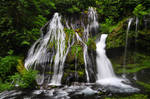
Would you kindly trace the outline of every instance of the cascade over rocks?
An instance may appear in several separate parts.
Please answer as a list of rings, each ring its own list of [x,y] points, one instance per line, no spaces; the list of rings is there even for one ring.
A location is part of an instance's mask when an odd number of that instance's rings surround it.
[[[62,20],[62,18],[60,14],[59,13],[55,13],[52,19],[42,28],[41,27],[42,34],[41,38],[38,39],[33,45],[29,51],[28,54],[27,58],[25,60],[25,67],[27,70],[31,69],[38,70],[39,72],[37,76],[37,83],[40,85],[44,84],[60,86],[62,82],[62,76],[64,81],[67,80],[69,83],[72,78],[76,78],[75,79],[74,81],[78,80],[83,82],[83,78],[82,80],[81,77],[84,78],[84,76],[86,76],[86,80],[85,78],[84,81],[89,82],[96,80],[95,75],[95,65],[93,53],[95,49],[90,48],[90,52],[87,47],[92,44],[91,41],[89,43],[89,38],[92,37],[92,32],[96,33],[97,31],[98,26],[96,10],[94,8],[90,7],[87,14],[81,15],[81,18],[74,21],[73,17],[70,21],[70,19],[63,18],[65,20]],[[43,29],[44,31],[46,30],[48,32],[44,33],[43,34]],[[45,29],[47,26],[47,30]],[[66,71],[67,73],[63,72]]]
[[[126,92],[136,92],[140,90],[129,85],[122,83],[124,82],[128,82],[128,80],[126,79],[120,78],[116,76],[113,70],[112,65],[109,59],[107,58],[105,50],[106,45],[105,42],[108,34],[102,34],[100,40],[95,44],[95,42],[90,38],[97,33],[97,30],[99,25],[97,20],[97,16],[96,9],[89,7],[88,12],[84,16],[82,12],[81,18],[69,19],[65,18],[62,21],[62,17],[59,13],[55,13],[53,17],[49,22],[47,26],[47,32],[42,34],[42,37],[35,42],[29,51],[28,55],[25,61],[25,67],[27,70],[32,69],[38,70],[39,72],[36,80],[38,85],[45,85],[46,87],[50,85],[59,86],[63,84],[65,84],[69,85],[73,82],[85,82],[89,83],[94,82],[103,86],[113,86],[111,89],[115,91]],[[92,89],[87,89],[82,91],[87,94],[87,90],[91,92],[92,94],[95,93]],[[129,19],[129,21],[127,33],[128,35],[129,28],[131,23],[133,19]],[[127,45],[125,48],[125,53],[127,50]],[[96,51],[97,56],[93,53]],[[126,45],[127,43],[127,39],[129,38],[126,38]],[[41,30],[45,29],[43,27]],[[96,46],[94,48],[93,45],[94,45]],[[97,70],[96,68],[97,65]]]

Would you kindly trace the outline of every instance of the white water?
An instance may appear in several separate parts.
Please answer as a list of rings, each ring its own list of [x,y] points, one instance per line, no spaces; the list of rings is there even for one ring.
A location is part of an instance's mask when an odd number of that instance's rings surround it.
[[[79,27],[84,29],[83,35],[84,36],[80,37],[77,32],[73,36],[70,34],[67,42],[69,43],[67,45],[66,43],[66,39],[65,41],[66,35],[64,31],[64,28],[61,22],[61,15],[60,17],[58,13],[55,13],[52,19],[49,23],[48,28],[48,32],[43,36],[35,42],[29,51],[28,55],[25,61],[25,67],[27,70],[32,69],[39,70],[39,73],[36,80],[39,85],[41,85],[44,83],[45,77],[45,72],[53,72],[52,78],[49,74],[48,79],[48,85],[61,85],[61,79],[63,75],[63,71],[65,61],[71,47],[74,44],[76,35],[77,40],[81,42],[83,45],[83,55],[85,66],[85,71],[87,79],[87,82],[90,82],[89,71],[89,69],[92,74],[91,63],[91,61],[88,54],[88,47],[85,42],[87,42],[90,35],[90,32],[94,30],[97,30],[98,26],[96,9],[90,7],[88,11],[88,23],[85,24],[83,20],[79,21],[75,21],[75,23],[70,22],[71,28],[70,28],[68,19],[67,21],[66,19],[66,28],[70,29],[72,28],[75,32]],[[77,69],[75,66],[75,70]],[[80,24],[79,26],[77,25]]]
[[[82,20],[81,23],[81,27],[82,27],[84,28],[83,37],[80,37],[78,33],[76,31],[75,35],[77,39],[77,41],[80,41],[83,45],[83,55],[85,68],[86,78],[88,83],[90,82],[90,78],[89,75],[90,77],[89,69],[92,74],[93,72],[91,68],[92,65],[91,60],[88,53],[88,47],[85,42],[87,42],[89,38],[91,32],[92,34],[94,28],[94,31],[96,31],[99,25],[97,19],[97,14],[96,9],[95,9],[91,7],[89,7],[88,12],[88,23],[86,26]],[[74,30],[79,29],[75,27],[79,27],[75,25],[78,25],[76,24],[71,23],[71,28]],[[68,26],[68,21],[66,21],[66,27],[70,29],[69,24]],[[76,72],[76,69],[75,70]]]
[[[130,18],[128,22],[127,32],[126,33],[125,46],[124,57],[123,66],[123,70],[124,74],[122,75],[125,79],[126,74],[125,76],[125,69],[127,56],[127,52],[128,40],[128,35],[132,21],[133,21],[133,18]]]
[[[87,77],[87,81],[89,84],[89,78],[88,67],[88,63],[87,63],[89,58],[87,50],[88,49],[87,45],[83,42],[81,38],[78,34],[77,32],[76,34],[77,40],[82,42],[84,45],[83,53],[84,57],[83,55],[84,59],[85,67],[85,72]]]
[[[49,28],[49,32],[52,33],[53,33],[52,38],[55,38],[50,40],[52,41],[49,42],[51,42],[55,41],[56,48],[56,52],[55,56],[53,70],[54,68],[53,73],[54,71],[51,81],[52,82],[48,85],[61,85],[61,81],[63,74],[64,63],[66,59],[66,57],[72,44],[70,44],[71,42],[70,43],[70,39],[69,37],[67,49],[65,49],[66,44],[65,46],[66,39],[65,41],[66,34],[65,36],[64,28],[61,22],[61,17],[57,14],[59,13],[56,13],[53,18],[52,21],[49,26],[50,26]]]
[[[59,85],[61,84],[61,80],[63,73],[64,63],[67,55],[72,44],[71,43],[73,42],[70,42],[70,38],[69,37],[67,48],[64,47],[66,46],[65,43],[66,42],[65,40],[66,34],[65,36],[64,28],[61,22],[61,15],[60,17],[58,13],[55,13],[52,19],[49,24],[48,29],[48,31],[43,38],[41,38],[35,42],[29,51],[27,59],[25,61],[25,67],[27,70],[31,68],[32,68],[33,65],[35,70],[38,65],[38,67],[41,66],[41,68],[40,73],[42,70],[42,73],[38,74],[37,78],[37,82],[38,84],[42,84],[44,81],[44,72],[47,65],[48,67],[50,63],[51,67],[52,67],[53,64],[53,74],[50,85]],[[50,50],[49,48],[51,44],[52,46],[52,48]],[[54,64],[53,62],[54,59]]]
[[[136,56],[137,47],[137,43],[136,42],[137,42],[138,32],[138,27],[139,19],[140,18],[136,17],[136,21],[135,25],[136,23],[135,33],[135,43],[134,56],[135,56],[134,59],[134,63],[135,65],[137,61]],[[136,80],[137,80],[137,74],[135,72],[134,75],[133,79]]]
[[[109,59],[107,58],[105,49],[106,45],[105,42],[108,35],[106,34],[102,34],[99,42],[97,42],[96,47],[97,47],[96,49],[97,55],[96,59],[97,65],[97,79],[96,83],[100,84],[104,86],[114,86],[116,87],[126,89],[124,90],[132,92],[137,91],[139,91],[139,89],[131,87],[132,86],[122,83],[124,82],[128,82],[128,80],[127,79],[123,79],[116,76],[113,70],[112,65]]]
[[[98,69],[97,79],[100,80],[102,79],[115,77],[115,76],[111,63],[107,57],[106,54],[105,50],[106,44],[105,43],[107,36],[107,34],[102,34],[101,37],[100,41],[96,44],[97,49],[96,47],[97,56],[96,60],[97,64],[97,71]]]
[[[84,42],[80,36],[79,36],[77,32],[75,32],[75,35],[77,39],[77,41],[80,41],[82,43],[84,47],[83,48],[83,55],[85,67],[85,71],[88,84],[90,80],[88,70],[88,60],[90,60],[88,54],[88,47]],[[88,39],[89,33],[88,28],[84,28],[84,40],[87,41]],[[71,25],[72,29],[76,30],[75,29],[75,27],[72,23]],[[75,66],[75,68],[76,68],[76,67]]]
[[[88,12],[88,21],[90,30],[94,29],[95,33],[96,32],[99,26],[99,24],[97,20],[97,13],[95,8],[91,7],[89,7]]]

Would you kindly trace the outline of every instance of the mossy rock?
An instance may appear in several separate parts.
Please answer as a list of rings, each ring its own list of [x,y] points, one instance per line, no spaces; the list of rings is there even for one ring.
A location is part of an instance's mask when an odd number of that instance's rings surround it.
[[[85,70],[76,70],[78,71],[68,69],[66,70],[65,71],[62,79],[62,83],[65,84],[71,84],[73,82],[77,82],[75,81],[81,82],[85,82],[83,81],[87,82],[84,80],[85,76],[84,78],[85,74]],[[76,77],[77,75],[77,79]],[[77,73],[77,74],[76,75],[76,73]]]
[[[146,92],[150,92],[150,81],[149,83],[145,83],[140,81],[136,81],[136,83],[144,88]]]
[[[88,47],[89,52],[91,50],[96,51],[96,45],[95,41],[91,38],[90,37],[86,43]]]
[[[130,95],[123,97],[119,96],[113,97],[107,97],[104,99],[149,99],[148,96],[149,95],[141,94],[133,94],[135,95]]]

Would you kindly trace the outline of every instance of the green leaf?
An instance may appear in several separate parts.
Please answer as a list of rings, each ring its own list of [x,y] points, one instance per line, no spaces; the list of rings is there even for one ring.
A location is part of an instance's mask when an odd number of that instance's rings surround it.
[[[30,45],[30,42],[26,41],[24,41],[20,44],[23,45]]]

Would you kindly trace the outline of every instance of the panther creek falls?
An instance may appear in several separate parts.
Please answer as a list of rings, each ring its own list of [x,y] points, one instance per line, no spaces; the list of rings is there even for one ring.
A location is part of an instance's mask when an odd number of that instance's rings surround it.
[[[119,28],[126,28],[122,35],[124,36],[124,46],[120,49],[123,49],[121,59],[121,65],[118,66],[119,69],[118,72],[112,61],[109,55],[115,53],[106,49],[110,46],[107,42],[114,34],[107,34],[104,32],[99,32],[104,28],[100,24],[96,8],[92,7],[88,7],[87,11],[84,11],[77,16],[66,16],[59,12],[55,12],[51,18],[41,29],[41,35],[39,39],[34,42],[24,60],[24,64],[21,64],[25,67],[26,71],[34,70],[37,71],[36,78],[36,88],[31,90],[20,90],[18,87],[20,83],[15,83],[16,90],[6,91],[0,93],[0,99],[62,99],[80,99],[84,98],[91,99],[104,99],[103,96],[112,96],[117,94],[118,96],[134,94],[137,94],[143,91],[136,83],[138,80],[137,76],[143,73],[148,73],[146,69],[142,71],[135,72],[131,75],[126,72],[129,68],[127,62],[129,53],[130,45],[131,44],[129,39],[130,35],[130,30],[136,32],[135,36],[133,56],[134,55],[136,56],[137,45],[136,42],[138,39],[138,31],[139,19],[138,17],[128,18],[121,22],[115,31]],[[133,58],[134,62],[136,64],[137,58]],[[119,70],[122,71],[120,74]]]
[[[118,91],[127,92],[137,92],[140,90],[129,85],[129,81],[130,80],[117,77],[114,72],[110,60],[107,58],[105,50],[105,46],[106,46],[105,42],[108,35],[106,34],[101,34],[101,38],[100,39],[96,44],[96,56],[95,60],[96,64],[91,64],[93,63],[90,54],[92,55],[94,53],[89,53],[88,49],[89,49],[87,44],[86,43],[93,32],[96,34],[99,31],[97,30],[99,26],[97,19],[97,13],[95,9],[91,7],[90,6],[87,13],[79,19],[76,22],[76,19],[70,19],[72,20],[67,19],[63,20],[62,19],[61,15],[59,13],[55,13],[52,18],[49,22],[47,26],[47,32],[43,34],[44,36],[40,38],[35,42],[31,48],[28,53],[28,55],[25,61],[25,67],[27,70],[32,69],[38,70],[39,72],[36,79],[37,83],[38,84],[42,86],[42,85],[49,86],[61,86],[62,84],[62,80],[65,69],[65,64],[67,57],[67,56],[72,49],[71,49],[75,44],[79,43],[83,51],[82,56],[83,54],[86,82],[84,83],[88,84],[93,83],[96,81],[96,84],[99,84],[103,86],[111,86],[118,87]],[[131,19],[133,18],[129,19],[129,23],[126,38],[126,43],[127,45],[128,34],[131,23],[133,19]],[[65,29],[72,30],[73,34],[67,34],[65,33]],[[78,28],[82,28],[82,35],[78,30]],[[75,71],[73,75],[77,75],[78,77],[77,71],[73,70]],[[127,46],[125,46],[125,56],[127,50]],[[48,72],[53,72],[50,74],[45,74]],[[79,60],[77,56],[76,58],[77,62]],[[75,50],[78,50],[76,46]],[[69,78],[67,79],[66,77],[66,80],[70,80]],[[93,77],[95,78],[94,80],[93,82]],[[77,54],[76,52],[73,53]],[[77,82],[76,79],[75,82]],[[74,63],[77,64],[79,63]],[[78,67],[73,67],[76,68]]]

